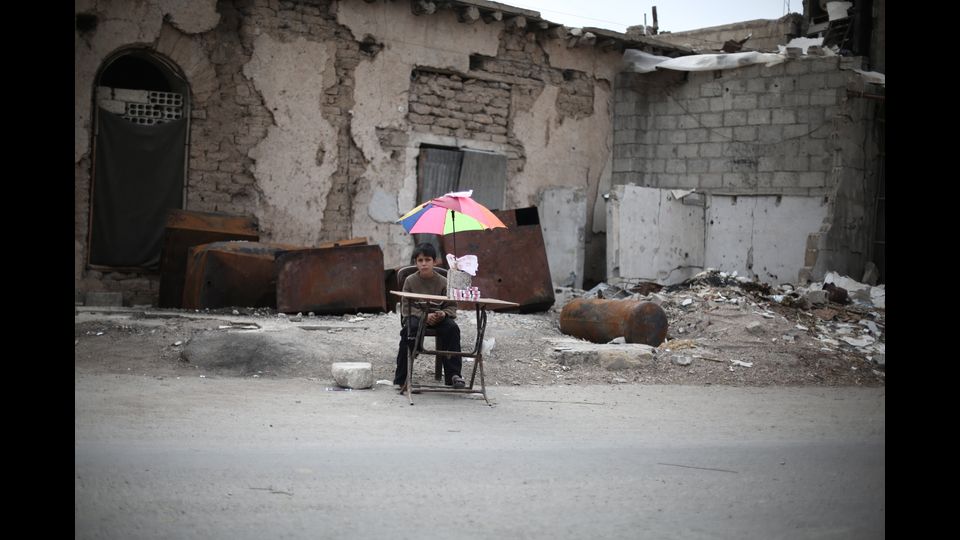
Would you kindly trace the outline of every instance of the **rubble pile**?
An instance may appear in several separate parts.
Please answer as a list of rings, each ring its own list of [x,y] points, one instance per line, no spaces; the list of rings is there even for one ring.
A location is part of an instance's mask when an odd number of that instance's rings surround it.
[[[834,361],[856,371],[858,365],[869,368],[880,381],[885,375],[885,307],[884,286],[871,286],[832,272],[827,274],[823,282],[815,282],[802,286],[784,284],[773,286],[742,276],[713,269],[708,269],[681,283],[665,286],[644,282],[619,286],[602,283],[587,291],[561,290],[557,296],[616,299],[630,299],[654,302],[665,310],[669,323],[668,339],[657,348],[657,357],[680,366],[687,366],[697,359],[718,362],[731,370],[756,368],[775,363],[800,365],[807,361],[821,362]]]

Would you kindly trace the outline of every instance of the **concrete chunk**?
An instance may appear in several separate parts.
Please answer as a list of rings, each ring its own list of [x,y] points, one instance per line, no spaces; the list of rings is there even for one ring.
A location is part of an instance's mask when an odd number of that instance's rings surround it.
[[[341,362],[332,364],[332,372],[336,385],[346,388],[359,389],[367,389],[372,387],[374,383],[374,379],[371,369],[371,363],[367,362]]]

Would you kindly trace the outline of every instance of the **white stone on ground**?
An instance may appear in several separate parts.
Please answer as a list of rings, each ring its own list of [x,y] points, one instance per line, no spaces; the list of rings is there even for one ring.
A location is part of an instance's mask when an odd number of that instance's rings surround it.
[[[356,389],[367,389],[372,387],[374,383],[374,379],[371,369],[371,363],[367,362],[341,362],[332,364],[332,372],[335,383],[341,387]]]

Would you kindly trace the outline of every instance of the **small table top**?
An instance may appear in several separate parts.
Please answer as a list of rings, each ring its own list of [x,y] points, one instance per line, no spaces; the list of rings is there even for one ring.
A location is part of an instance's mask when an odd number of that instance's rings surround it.
[[[468,303],[474,303],[484,305],[519,306],[518,303],[491,298],[480,298],[473,300],[450,299],[445,296],[434,295],[426,294],[391,290],[390,293],[400,297],[419,299],[443,302]]]

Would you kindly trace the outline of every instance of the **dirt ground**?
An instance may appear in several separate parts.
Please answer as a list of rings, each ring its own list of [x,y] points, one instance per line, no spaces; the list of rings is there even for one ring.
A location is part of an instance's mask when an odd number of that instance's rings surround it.
[[[643,297],[660,304],[669,318],[667,341],[646,355],[637,344],[636,362],[605,366],[594,357],[569,355],[562,344],[572,339],[558,330],[562,304],[584,291],[559,291],[556,305],[547,312],[535,314],[490,313],[486,338],[491,348],[484,361],[486,385],[566,385],[610,383],[753,386],[884,386],[885,378],[883,354],[876,354],[884,339],[884,310],[854,305],[831,304],[817,309],[801,309],[770,301],[759,292],[729,286],[711,287],[704,284]],[[77,306],[75,317],[75,369],[77,373],[116,373],[163,377],[225,377],[304,378],[333,386],[332,362],[371,361],[375,380],[392,381],[400,326],[396,312],[334,316],[288,316],[265,309],[235,308],[202,311],[143,308],[101,308]],[[475,314],[461,311],[458,317],[464,349],[471,348],[475,339]],[[425,380],[433,374],[433,357],[424,357],[415,367],[418,379]],[[864,340],[875,339],[869,348],[849,345],[844,339]],[[464,376],[468,378],[474,362],[464,362]]]

